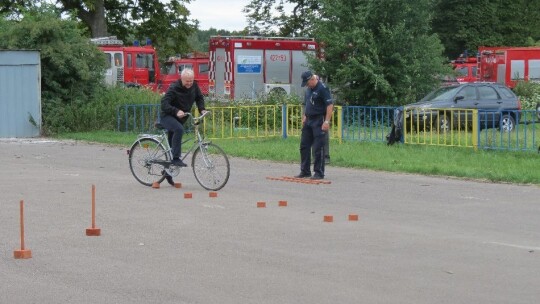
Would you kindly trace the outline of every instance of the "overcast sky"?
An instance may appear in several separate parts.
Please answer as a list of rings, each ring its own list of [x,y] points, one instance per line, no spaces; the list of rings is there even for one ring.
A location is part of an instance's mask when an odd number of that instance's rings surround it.
[[[236,30],[243,30],[247,25],[246,18],[242,10],[246,5],[250,3],[250,0],[194,0],[185,6],[191,11],[191,18],[199,20],[199,28],[202,30],[207,30],[211,27],[218,29],[223,29],[231,31]]]

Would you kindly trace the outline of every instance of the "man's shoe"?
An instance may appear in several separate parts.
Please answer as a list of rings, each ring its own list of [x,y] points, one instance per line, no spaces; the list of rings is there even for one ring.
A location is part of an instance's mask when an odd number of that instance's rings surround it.
[[[167,175],[165,177],[168,183],[172,186],[173,186],[175,185],[172,177],[173,176]]]
[[[174,186],[174,181],[172,177],[173,176],[171,176],[164,170],[163,169],[162,174],[170,185],[173,186]]]
[[[324,179],[324,177],[318,174],[314,174],[314,175],[310,177],[310,179],[315,180],[319,180]]]
[[[311,174],[300,173],[300,174],[293,177],[297,178],[310,178],[311,176]]]
[[[187,167],[187,163],[186,165],[181,159],[173,159],[171,163],[173,165],[180,167]]]

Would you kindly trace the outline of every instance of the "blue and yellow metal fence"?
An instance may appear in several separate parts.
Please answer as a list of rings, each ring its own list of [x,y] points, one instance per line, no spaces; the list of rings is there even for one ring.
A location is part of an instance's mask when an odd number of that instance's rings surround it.
[[[211,113],[204,122],[203,127],[204,134],[210,139],[256,138],[300,136],[302,123],[301,118],[302,110],[300,105],[255,105],[251,106],[235,106],[207,107]],[[148,132],[154,130],[154,123],[159,120],[160,104],[143,104],[141,105],[125,105],[117,107],[117,131]],[[335,107],[334,119],[332,119],[331,137],[339,139],[341,135],[341,107]]]
[[[386,135],[391,131],[395,108],[389,107],[377,107],[355,106],[347,106],[342,108],[342,115],[340,128],[343,140],[348,141],[359,141],[382,142],[386,141]]]
[[[533,110],[481,111],[474,109],[461,109],[454,108],[450,109],[406,110],[403,114],[403,143],[408,144],[443,146],[462,147],[466,148],[517,151],[536,151],[540,143],[540,124],[537,118],[537,112]]]
[[[540,123],[535,110],[509,111],[481,111],[469,109],[432,109],[427,112],[409,110],[404,113],[402,142],[406,144],[460,147],[464,148],[521,151],[536,151],[540,142]],[[208,107],[212,114],[204,120],[203,131],[207,138],[212,139],[287,137],[298,137],[301,132],[301,105],[264,105]],[[396,109],[391,107],[335,106],[330,137],[339,141],[355,141],[386,142],[386,135],[390,132]],[[142,105],[125,105],[117,108],[117,131],[148,132],[154,130],[154,124],[159,118],[160,104],[144,104]],[[513,122],[513,131],[505,132],[501,122],[510,117]]]
[[[117,131],[130,132],[147,132],[155,129],[154,123],[158,120],[160,109],[160,104],[127,104],[117,107]]]
[[[440,109],[418,110],[405,110],[403,114],[403,142],[407,144],[414,144],[461,147],[473,148],[477,149],[478,145],[477,138],[474,134],[478,133],[477,127],[478,125],[478,110],[468,109]]]
[[[504,113],[490,112],[486,112],[487,119],[480,122],[480,129],[478,133],[478,144],[481,149],[516,151],[538,151],[540,144],[540,118],[535,110],[523,110],[519,111],[512,111]],[[504,126],[499,126],[495,128],[489,128],[490,125],[499,124],[505,120],[507,120],[509,115],[515,120],[515,126],[513,130],[509,132],[504,131]],[[478,114],[481,118],[482,113]]]

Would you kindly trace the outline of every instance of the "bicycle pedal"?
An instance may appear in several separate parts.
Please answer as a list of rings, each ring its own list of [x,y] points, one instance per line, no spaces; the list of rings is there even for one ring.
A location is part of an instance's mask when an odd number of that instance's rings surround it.
[[[169,167],[164,170],[166,174],[172,177],[175,177],[179,175],[180,171],[180,167]]]

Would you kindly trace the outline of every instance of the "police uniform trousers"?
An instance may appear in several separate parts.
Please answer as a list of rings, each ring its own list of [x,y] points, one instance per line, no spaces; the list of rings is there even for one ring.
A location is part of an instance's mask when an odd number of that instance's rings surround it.
[[[324,148],[326,131],[321,130],[324,119],[324,115],[316,115],[312,116],[306,116],[306,121],[302,128],[300,147],[301,163],[301,173],[307,175],[311,175],[310,164],[311,166],[311,149],[313,149],[314,161],[314,166],[313,170],[315,175],[322,177],[324,177],[325,162],[324,159]]]

